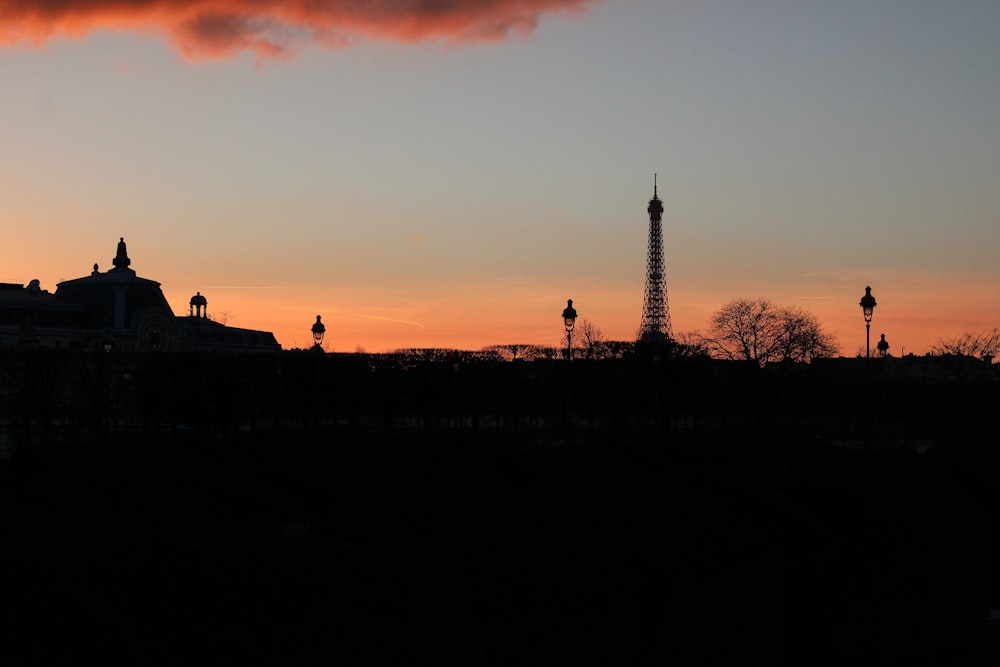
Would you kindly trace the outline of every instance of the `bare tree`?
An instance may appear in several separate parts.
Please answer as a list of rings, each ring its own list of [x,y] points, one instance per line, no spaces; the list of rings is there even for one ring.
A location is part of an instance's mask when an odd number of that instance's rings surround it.
[[[931,348],[931,353],[935,355],[942,355],[949,354],[963,356],[971,356],[983,358],[994,358],[1000,350],[1000,328],[996,327],[989,331],[985,331],[975,335],[967,331],[958,337],[947,340],[941,340]]]
[[[707,351],[713,356],[726,359],[755,361],[762,366],[769,362],[806,362],[818,357],[832,356],[838,349],[835,338],[824,331],[815,316],[802,308],[778,306],[766,298],[751,299],[736,299],[724,305],[711,317],[709,333],[700,340]]]
[[[560,354],[559,348],[554,346],[538,345],[533,345],[525,350],[525,358],[532,360],[546,359],[549,360],[558,358]]]
[[[636,341],[606,341],[602,342],[602,348],[603,358],[608,359],[623,359],[634,355],[636,350]]]
[[[236,320],[235,315],[229,310],[225,310],[223,311],[218,311],[211,314],[207,315],[207,319],[226,326],[230,320]]]
[[[677,352],[678,356],[697,356],[709,354],[705,337],[700,330],[685,332],[677,332],[674,336],[674,341],[677,345]]]
[[[483,347],[479,354],[484,355],[491,360],[506,361],[531,361],[539,359],[550,359],[555,358],[561,353],[554,347],[529,344],[500,344]],[[564,346],[562,352],[566,351]]]
[[[588,320],[583,319],[579,327],[577,336],[574,336],[575,347],[581,350],[583,358],[588,359],[599,359],[604,357],[604,346],[605,342],[603,332],[598,327]]]
[[[513,358],[522,360],[531,361],[538,359],[554,358],[556,355],[555,348],[549,346],[545,346],[529,344],[520,344],[522,345],[512,346],[518,349],[512,350]]]
[[[795,361],[810,361],[814,358],[834,356],[838,351],[838,346],[834,337],[824,332],[819,322],[813,314],[797,306],[779,308],[778,316],[780,329],[779,345],[780,361],[788,360]]]

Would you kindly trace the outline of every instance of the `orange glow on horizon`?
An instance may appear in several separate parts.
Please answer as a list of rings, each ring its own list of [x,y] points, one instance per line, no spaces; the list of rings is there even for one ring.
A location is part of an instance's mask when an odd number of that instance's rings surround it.
[[[328,328],[324,348],[337,352],[385,352],[406,348],[443,348],[478,350],[490,345],[515,343],[560,346],[565,341],[560,314],[566,299],[561,292],[545,289],[495,293],[488,299],[489,285],[420,290],[424,296],[386,294],[387,290],[332,291],[318,290],[201,289],[209,299],[209,311],[217,317],[230,313],[228,325],[272,331],[284,350],[311,346],[310,327],[319,313]],[[951,288],[965,293],[959,302],[945,292],[912,296],[896,293],[890,286],[872,292],[879,300],[872,322],[872,346],[885,332],[892,356],[927,353],[933,345],[966,332],[978,333],[999,325],[991,316],[995,310],[981,308],[983,303],[1000,303],[1000,289],[988,285],[972,291],[969,278],[958,278]],[[579,323],[586,319],[596,325],[608,340],[633,340],[641,315],[642,283],[631,286],[581,288],[571,295],[579,309]],[[865,326],[858,302],[864,286],[831,298],[786,300],[783,305],[798,305],[815,314],[826,331],[836,336],[841,356],[854,357],[865,347]],[[678,290],[669,297],[675,334],[706,329],[710,314],[734,297],[734,293],[686,294]],[[187,297],[165,287],[165,294],[178,315],[186,313]]]
[[[642,275],[606,285],[596,277],[577,281],[572,288],[541,279],[418,282],[404,281],[405,287],[360,285],[313,287],[290,285],[240,285],[190,280],[191,266],[179,265],[172,253],[129,248],[138,276],[159,281],[175,315],[187,315],[189,298],[198,291],[208,299],[208,314],[230,326],[271,331],[285,350],[312,345],[310,328],[319,313],[328,329],[324,346],[330,352],[386,352],[404,348],[443,348],[478,350],[491,345],[511,343],[560,346],[564,343],[561,312],[567,298],[573,298],[579,314],[578,323],[587,320],[597,326],[607,340],[633,340],[640,321],[643,293]],[[885,332],[893,356],[925,353],[938,342],[969,332],[977,334],[1000,325],[996,315],[1000,301],[1000,283],[977,274],[850,273],[833,277],[821,285],[782,284],[732,285],[724,283],[703,287],[690,277],[680,277],[667,287],[674,332],[678,334],[706,329],[711,314],[732,298],[764,296],[779,304],[799,306],[814,314],[826,331],[836,336],[841,356],[854,357],[865,348],[865,327],[858,301],[869,283],[878,302],[870,328],[873,343]],[[30,256],[8,262],[0,281],[20,283],[39,277],[42,288],[54,292],[57,282],[87,275],[77,247],[58,247],[47,257],[53,268],[33,266]],[[100,270],[110,269],[110,261],[104,261]]]
[[[567,298],[573,298],[580,322],[589,321],[601,330],[606,340],[634,340],[641,316],[644,276],[639,265],[628,276],[609,278],[595,275],[554,278],[548,275],[502,279],[432,280],[406,277],[405,272],[379,285],[330,280],[312,274],[313,285],[296,284],[302,277],[295,271],[282,271],[287,282],[274,284],[226,282],[225,275],[254,276],[259,257],[210,264],[188,258],[183,249],[138,238],[128,246],[133,268],[140,277],[158,281],[175,315],[187,315],[189,298],[198,291],[207,298],[209,315],[234,327],[271,331],[284,349],[312,346],[310,327],[319,313],[328,329],[324,345],[328,351],[353,353],[358,348],[374,353],[414,347],[477,350],[496,344],[530,344],[560,347],[564,342],[561,313]],[[802,307],[816,316],[826,332],[836,336],[841,356],[853,357],[865,348],[865,329],[859,301],[867,284],[878,301],[872,322],[872,341],[885,332],[892,356],[926,353],[936,344],[968,332],[977,334],[1000,325],[1000,282],[978,272],[850,271],[795,275],[782,280],[720,279],[720,268],[702,264],[698,275],[668,269],[668,300],[675,334],[707,329],[710,316],[731,299],[765,297],[778,304]],[[115,251],[113,242],[95,243],[91,232],[81,228],[41,252],[35,250],[7,256],[0,281],[24,284],[37,277],[43,289],[55,292],[57,282],[87,275],[95,259],[105,272]]]

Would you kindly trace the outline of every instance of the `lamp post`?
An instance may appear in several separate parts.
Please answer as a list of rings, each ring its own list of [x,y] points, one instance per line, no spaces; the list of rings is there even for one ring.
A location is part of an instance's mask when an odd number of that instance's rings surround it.
[[[875,298],[871,295],[871,286],[865,286],[866,293],[861,299],[859,304],[863,310],[863,313],[866,325],[866,358],[870,358],[870,324],[872,319],[873,311],[877,304]]]
[[[321,321],[321,316],[317,315],[316,320],[311,328],[314,344],[311,350],[316,353],[313,357],[314,369],[314,390],[312,394],[313,400],[312,410],[313,412],[313,418],[317,424],[319,420],[319,406],[322,404],[320,395],[321,391],[321,363],[326,359],[323,355],[324,351],[322,345],[326,329],[324,324]],[[308,415],[305,421],[308,422]]]
[[[884,333],[882,332],[880,341],[876,345],[878,351],[878,355],[880,358],[884,358],[887,356],[889,347],[890,346],[885,337]]]
[[[321,315],[316,315],[316,322],[312,325],[311,330],[313,336],[314,344],[313,349],[322,350],[322,344],[326,330],[325,326],[321,321]]]
[[[575,325],[575,321],[577,317],[577,313],[573,306],[572,298],[567,301],[567,306],[562,313],[564,321],[565,330],[567,334],[567,342],[568,350],[567,359],[571,361],[572,359],[572,335]]]

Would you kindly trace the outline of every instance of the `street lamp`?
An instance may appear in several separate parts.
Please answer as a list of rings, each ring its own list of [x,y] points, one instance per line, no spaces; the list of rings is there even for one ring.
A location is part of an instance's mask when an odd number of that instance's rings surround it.
[[[872,319],[873,311],[877,304],[875,298],[871,295],[871,286],[866,286],[866,292],[860,301],[860,305],[863,309],[863,313],[866,324],[866,358],[870,358],[870,324]]]
[[[881,338],[877,345],[878,354],[880,358],[884,358],[888,355],[889,343],[886,341],[884,333],[881,333]]]
[[[562,313],[562,316],[564,320],[565,330],[567,334],[568,354],[568,359],[572,361],[572,335],[577,317],[577,313],[573,306],[572,298],[567,301],[567,306]]]
[[[316,315],[316,322],[312,325],[311,329],[314,341],[314,349],[321,349],[322,344],[326,330],[325,326],[321,321],[321,315]]]

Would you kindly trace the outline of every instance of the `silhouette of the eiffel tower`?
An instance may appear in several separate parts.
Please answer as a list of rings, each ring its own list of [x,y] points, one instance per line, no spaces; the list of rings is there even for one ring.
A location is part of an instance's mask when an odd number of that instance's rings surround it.
[[[668,303],[664,267],[662,233],[662,222],[663,204],[657,195],[656,175],[654,173],[654,196],[649,202],[647,209],[649,216],[649,233],[646,282],[642,318],[637,337],[639,341],[652,342],[660,342],[672,338],[672,329]]]

